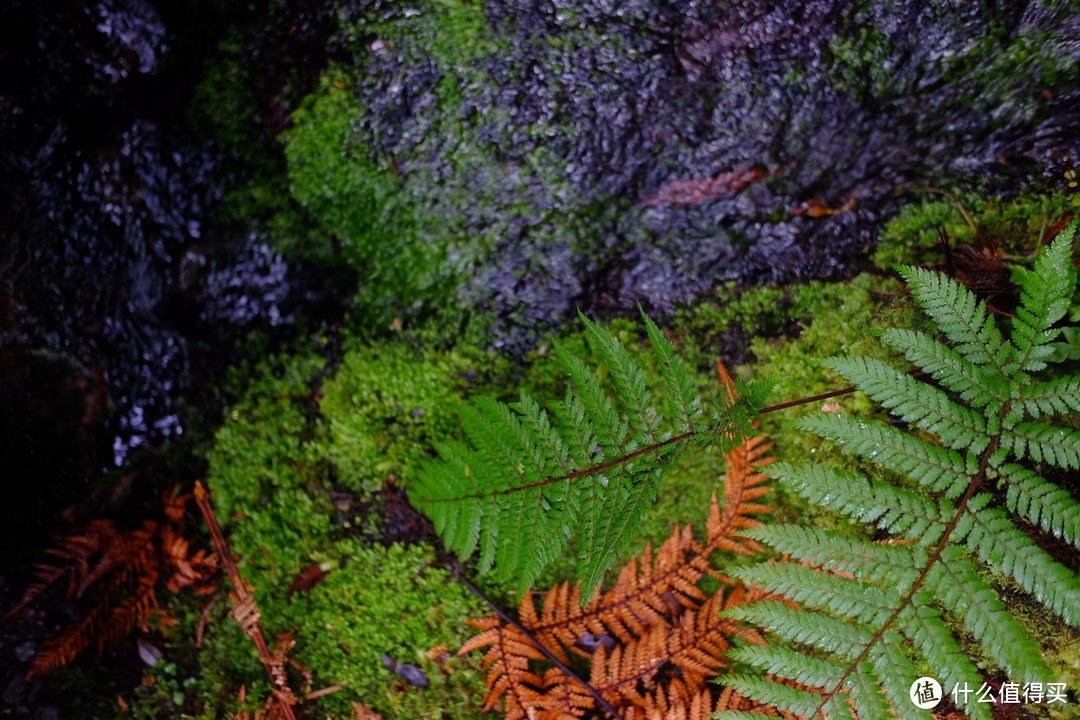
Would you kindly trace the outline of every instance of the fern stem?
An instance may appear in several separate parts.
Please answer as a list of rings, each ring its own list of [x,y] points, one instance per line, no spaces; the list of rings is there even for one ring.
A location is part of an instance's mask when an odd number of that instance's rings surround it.
[[[844,389],[800,399],[790,401],[761,409],[758,414],[764,414],[784,409],[844,395],[854,392],[857,388],[853,386]]]
[[[556,483],[569,482],[579,478],[597,474],[611,468],[616,467],[636,458],[656,451],[670,445],[692,439],[701,435],[712,434],[714,430],[689,431],[652,445],[647,446],[606,462],[576,471],[557,477],[551,477],[531,483],[506,488],[502,490],[483,492],[449,498],[422,498],[418,502],[431,503],[458,502],[464,499],[476,499],[521,492],[534,488]]]
[[[598,691],[586,682],[564,663],[556,657],[537,639],[535,635],[505,612],[492,601],[470,582],[459,574],[458,579],[468,590],[490,607],[503,622],[511,626],[528,638],[541,653],[569,678],[576,682],[597,701],[599,708],[610,716],[614,720],[623,720],[622,716],[608,703]]]
[[[944,190],[928,186],[919,186],[912,189],[917,192],[923,192],[939,194],[948,198],[960,212],[971,229],[977,238],[981,238],[982,234],[966,208],[956,196]]]

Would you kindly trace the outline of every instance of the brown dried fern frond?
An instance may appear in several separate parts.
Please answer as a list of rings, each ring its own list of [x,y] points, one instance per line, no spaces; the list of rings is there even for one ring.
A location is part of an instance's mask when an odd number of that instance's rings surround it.
[[[735,586],[725,593],[722,587],[699,608],[683,613],[672,627],[658,626],[636,642],[614,648],[609,655],[602,647],[593,657],[590,685],[616,706],[633,705],[646,708],[646,691],[656,687],[656,678],[666,666],[674,666],[683,682],[693,692],[706,687],[706,681],[726,665],[726,655],[731,646],[729,639],[735,635],[753,644],[764,644],[765,640],[757,631],[731,619],[721,617],[720,613],[740,605],[759,601],[766,595],[758,589],[747,590],[742,586]],[[612,699],[616,693],[620,698]]]
[[[536,709],[547,705],[543,701],[544,679],[529,670],[529,660],[547,659],[531,640],[511,625],[502,625],[496,616],[468,620],[468,624],[482,632],[469,640],[458,651],[459,655],[484,647],[490,646],[483,661],[483,669],[488,673],[485,679],[489,689],[482,708],[486,711],[494,710],[501,698],[505,698],[505,712],[507,720],[516,720],[529,717],[529,708]]]
[[[35,565],[34,577],[19,601],[5,614],[5,618],[18,614],[50,587],[66,578],[67,582],[66,596],[72,598],[81,597],[91,585],[118,565],[122,565],[128,554],[129,548],[125,538],[110,520],[99,519],[58,538],[55,547],[47,549],[46,553],[57,560]]]
[[[535,593],[524,593],[518,609],[521,630],[492,616],[469,623],[483,632],[464,644],[459,655],[487,646],[484,664],[488,689],[484,710],[496,709],[501,699],[507,720],[566,720],[600,712],[590,688],[621,712],[635,708],[633,717],[647,718],[678,700],[681,713],[701,713],[707,705],[694,697],[707,692],[706,680],[725,666],[731,637],[738,636],[751,643],[765,643],[760,634],[737,621],[719,617],[719,612],[763,598],[763,592],[733,583],[716,569],[709,558],[719,550],[750,555],[760,548],[739,533],[762,524],[755,516],[772,510],[759,500],[769,490],[764,484],[767,477],[754,469],[774,460],[767,455],[772,446],[764,437],[754,437],[729,452],[724,507],[712,496],[704,541],[696,540],[691,527],[677,527],[656,552],[650,545],[623,567],[614,586],[581,608],[581,587],[563,583],[542,594],[544,600],[538,609]],[[588,688],[556,667],[539,675],[536,668],[547,659],[541,647],[565,665],[571,665],[571,654],[591,661]],[[710,596],[700,584],[706,574],[718,579],[721,587]],[[678,682],[663,687],[672,671]]]
[[[166,523],[146,520],[137,528],[123,533],[111,520],[99,519],[58,538],[56,546],[45,552],[58,561],[36,564],[34,577],[21,599],[4,617],[10,617],[24,610],[51,587],[66,580],[65,598],[80,598],[96,586],[97,600],[83,618],[46,642],[29,669],[27,677],[31,678],[68,663],[93,643],[102,653],[138,627],[147,632],[153,614],[167,615],[159,607],[156,590],[162,578],[170,590],[210,581],[217,571],[216,558],[202,551],[189,555],[190,543],[182,538],[184,526],[184,505],[190,497],[168,493],[165,499]],[[119,594],[123,599],[113,604]]]

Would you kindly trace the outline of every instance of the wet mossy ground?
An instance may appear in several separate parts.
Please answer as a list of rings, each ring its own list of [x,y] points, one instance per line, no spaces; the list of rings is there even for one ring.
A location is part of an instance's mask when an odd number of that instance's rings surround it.
[[[275,308],[276,274],[288,262],[305,264],[310,274],[298,312],[316,315],[319,292],[343,295],[347,310],[325,317],[287,317],[302,339],[284,354],[280,341],[250,342],[245,362],[220,392],[230,403],[222,418],[199,427],[206,480],[245,577],[253,583],[269,635],[297,629],[293,657],[313,672],[311,689],[345,686],[307,706],[310,716],[346,717],[358,701],[389,719],[478,717],[483,692],[479,656],[449,659],[447,675],[424,652],[443,642],[453,651],[471,633],[463,621],[489,612],[453,575],[472,569],[444,556],[430,527],[406,502],[410,481],[439,441],[460,435],[456,408],[477,393],[512,400],[524,389],[545,403],[561,399],[565,383],[549,350],[555,340],[590,358],[571,318],[579,308],[602,320],[649,365],[641,325],[624,319],[642,306],[657,318],[695,369],[700,390],[714,391],[718,358],[741,377],[775,379],[774,403],[834,390],[842,383],[818,364],[835,353],[882,354],[871,328],[918,323],[888,265],[893,262],[943,262],[939,244],[978,241],[954,203],[915,188],[938,183],[954,193],[1008,260],[1029,254],[1040,233],[1077,209],[1078,51],[1058,29],[1076,26],[1076,3],[1033,3],[1023,16],[985,6],[920,2],[745,4],[677,9],[668,2],[547,4],[449,0],[412,7],[390,2],[312,3],[237,14],[193,94],[192,123],[224,153],[219,222],[252,238],[266,303]],[[202,648],[191,643],[206,600],[187,595],[168,599],[179,626],[153,635],[169,662],[145,669],[127,655],[115,689],[132,709],[123,714],[112,696],[82,707],[86,717],[221,717],[236,710],[241,685],[255,707],[268,693],[264,670],[219,598]],[[709,449],[686,457],[629,551],[666,538],[673,524],[701,524],[724,475],[723,456]],[[746,190],[680,206],[639,204],[673,182],[752,167],[770,175]],[[247,295],[224,278],[191,286],[216,299],[192,326],[243,324]],[[772,414],[764,426],[782,457],[832,453]],[[110,683],[103,668],[84,660],[55,680],[65,697],[85,696]],[[770,497],[782,518],[834,523],[794,497],[777,492]],[[422,670],[430,687],[410,686],[381,655]],[[320,584],[288,593],[300,573],[316,564],[328,573]],[[847,412],[871,412],[868,400],[855,394],[831,401]],[[570,555],[552,566],[543,580],[555,582],[574,576]],[[516,596],[479,578],[482,588],[506,608]],[[1032,617],[1039,637],[1052,637],[1051,618]],[[1060,348],[1063,359],[1080,357],[1079,339]],[[819,403],[783,413],[784,420],[822,409]],[[1059,649],[1064,666],[1077,661],[1067,647]],[[913,44],[912,22],[926,29]]]

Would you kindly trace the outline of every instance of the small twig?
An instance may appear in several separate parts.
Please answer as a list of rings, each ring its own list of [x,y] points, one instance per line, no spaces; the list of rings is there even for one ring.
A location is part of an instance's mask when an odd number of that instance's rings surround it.
[[[207,490],[196,480],[194,495],[197,504],[210,530],[213,543],[235,590],[236,607],[248,606],[255,607],[253,594],[243,580],[229,549],[226,539],[213,511]],[[274,690],[274,694],[286,720],[296,720],[287,697],[292,697],[292,693],[282,679],[275,680],[275,662],[269,651],[264,635],[256,617],[241,623],[245,633],[249,635],[254,643]]]
[[[944,190],[927,186],[919,186],[912,189],[917,192],[925,192],[939,194],[948,198],[961,213],[969,226],[971,227],[976,238],[981,238],[982,234],[971,216],[967,210],[956,196]]]
[[[541,653],[569,678],[577,683],[597,701],[598,706],[614,720],[623,720],[622,716],[608,703],[598,691],[586,682],[564,663],[557,658],[527,629],[501,609],[489,599],[477,588],[458,573],[458,580],[469,590],[491,608],[502,621],[511,626],[528,638]]]
[[[210,614],[218,601],[219,595],[216,594],[211,597],[209,601],[205,606],[201,613],[195,636],[196,646],[201,648],[206,628],[209,622]]]
[[[346,689],[344,685],[336,684],[313,692],[307,695],[306,700],[311,700]]]

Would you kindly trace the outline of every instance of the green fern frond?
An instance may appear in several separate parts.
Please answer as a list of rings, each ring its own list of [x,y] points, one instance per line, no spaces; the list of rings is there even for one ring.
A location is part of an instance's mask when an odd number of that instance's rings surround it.
[[[821,466],[794,467],[783,463],[778,463],[768,471],[772,477],[782,480],[813,503],[839,511],[858,521],[868,523],[925,546],[933,545],[946,529],[952,508],[945,500],[936,502],[924,495],[849,473]]]
[[[1063,468],[1080,468],[1080,433],[1070,429],[1028,422],[1021,422],[1002,434],[1001,444],[1003,449],[1010,450],[1019,460],[1029,456],[1036,462],[1044,462]]]
[[[858,717],[862,720],[894,720],[896,716],[892,713],[890,704],[881,688],[880,681],[871,663],[862,663],[856,672],[852,672],[849,684],[850,695],[858,711]]]
[[[1013,403],[1014,410],[1032,418],[1038,418],[1044,415],[1054,415],[1074,411],[1080,411],[1080,377],[1066,376],[1047,382],[1037,382],[1021,389],[1018,396]]]
[[[755,528],[742,534],[747,537],[771,545],[782,554],[790,555],[814,567],[850,573],[867,582],[885,584],[902,589],[909,588],[918,577],[920,568],[925,564],[925,553],[916,548],[865,543],[859,540],[832,533],[819,528],[805,528],[795,525],[780,525]],[[739,575],[751,572],[749,568],[739,570]]]
[[[965,608],[962,619],[967,630],[986,647],[1002,664],[1013,680],[1038,682],[1040,678],[1051,678],[1051,673],[1034,642],[1006,609],[998,594],[979,576],[975,564],[965,557],[961,549],[951,545],[943,551],[941,561],[933,566],[928,584],[933,586],[941,603],[946,607]]]
[[[878,643],[873,646],[868,654],[871,662],[879,678],[895,677],[906,678],[916,678],[920,676],[907,652],[910,643],[900,634],[893,632],[886,632]],[[919,708],[909,702],[909,687],[893,683],[883,682],[881,684],[893,708],[905,708],[905,712],[900,716],[905,720],[930,720],[932,716],[929,710]]]
[[[816,713],[819,705],[819,698],[816,693],[772,682],[761,678],[736,675],[724,678],[725,685],[748,697],[753,697],[787,712],[804,717],[810,717]],[[736,718],[744,717],[744,713],[724,711],[714,717]],[[760,715],[750,716],[759,719]]]
[[[945,392],[920,382],[911,376],[877,359],[863,357],[833,358],[823,363],[852,382],[862,391],[907,422],[937,434],[945,446],[955,449],[965,449],[978,453],[990,444],[986,418],[950,399]]]
[[[1079,223],[1075,221],[1063,231],[1052,245],[1038,256],[1031,273],[1026,273],[1021,288],[1021,301],[1013,324],[1012,344],[1021,350],[1016,361],[1024,372],[1033,372],[1043,369],[1050,350],[1045,346],[1060,334],[1060,329],[1052,329],[1053,325],[1064,316],[1070,304],[1076,282],[1076,272],[1072,265],[1071,246]]]
[[[745,606],[726,612],[723,616],[768,627],[773,634],[790,642],[811,645],[824,652],[837,654],[842,656],[860,652],[872,642],[873,636],[871,632],[860,626],[823,615],[815,616],[778,601],[765,601],[749,606]]]
[[[775,463],[765,471],[812,502],[888,533],[894,543],[886,545],[796,526],[760,527],[745,534],[801,562],[741,568],[734,575],[803,605],[802,612],[776,601],[736,609],[730,615],[765,625],[777,638],[812,648],[739,653],[742,660],[762,671],[806,682],[818,688],[816,704],[809,708],[804,694],[766,688],[760,678],[737,680],[741,693],[781,707],[809,710],[807,717],[848,716],[841,699],[852,702],[858,719],[925,717],[909,700],[906,691],[927,665],[947,692],[955,685],[980,688],[983,663],[1005,672],[1012,682],[1046,682],[1053,676],[1036,643],[1008,608],[993,579],[1005,576],[1070,625],[1080,624],[1080,576],[1046,552],[1013,518],[1018,518],[1080,548],[1080,502],[1021,460],[1064,469],[1080,468],[1080,432],[1052,423],[1055,414],[1080,410],[1080,378],[1036,379],[1031,375],[1044,367],[1047,346],[1074,292],[1070,228],[1039,256],[1025,278],[1019,310],[1007,337],[971,292],[953,280],[919,268],[900,268],[924,312],[934,321],[949,345],[925,334],[896,330],[883,332],[881,338],[924,372],[920,377],[869,358],[842,358],[827,363],[868,395],[921,430],[911,435],[879,422],[825,413],[798,424],[882,469],[884,476],[871,478],[825,466]],[[971,697],[959,708],[975,720],[991,720],[990,708]],[[979,665],[970,656],[971,646],[979,647]]]
[[[981,559],[988,562],[1013,579],[1042,603],[1059,614],[1071,625],[1080,621],[1080,577],[1053,559],[1029,537],[1016,528],[1004,512],[997,508],[979,507],[989,499],[989,494],[973,498],[958,528],[957,535],[962,537],[964,544]]]
[[[807,417],[796,423],[798,427],[827,439],[855,454],[907,477],[935,492],[942,492],[946,498],[959,497],[967,486],[973,457],[969,454],[963,455],[954,450],[929,443],[890,426],[877,423],[866,423],[849,417],[831,413],[825,413]]]
[[[1007,383],[1001,378],[988,376],[977,366],[970,362],[950,347],[921,332],[903,329],[887,329],[879,335],[887,345],[900,352],[914,365],[929,373],[947,389],[955,393],[973,408],[978,409],[986,408],[995,413],[1007,399]]]
[[[764,399],[765,384],[741,388],[742,396],[721,399],[708,413],[698,397],[691,374],[656,325],[645,317],[646,330],[660,366],[666,392],[655,400],[644,371],[626,347],[606,330],[582,315],[586,338],[604,365],[611,392],[588,365],[556,343],[554,352],[569,377],[565,400],[547,412],[526,393],[509,405],[490,398],[477,398],[460,412],[467,442],[438,444],[439,460],[427,463],[409,494],[414,504],[432,519],[446,546],[464,559],[478,550],[480,570],[494,570],[500,579],[514,581],[523,589],[532,584],[543,568],[564,550],[569,537],[577,536],[581,552],[578,572],[584,587],[582,602],[587,602],[609,566],[617,559],[658,494],[664,476],[692,441],[712,441],[730,448],[748,435]]]
[[[803,684],[819,686],[834,683],[843,676],[844,670],[840,665],[822,658],[810,658],[803,654],[784,647],[759,645],[735,649],[728,654],[732,659],[754,665],[768,673],[791,679]]]
[[[744,581],[761,587],[775,594],[784,596],[798,603],[824,608],[838,616],[846,617],[866,625],[877,625],[883,623],[899,606],[899,601],[894,595],[871,583],[852,581],[844,577],[800,565],[761,564],[744,570],[740,574]]]

